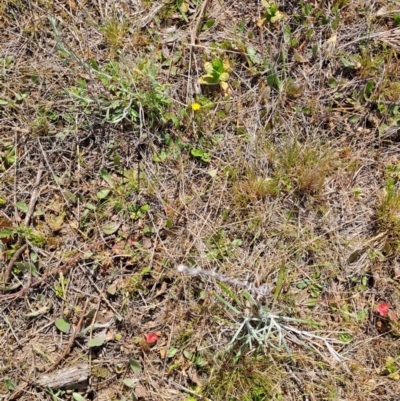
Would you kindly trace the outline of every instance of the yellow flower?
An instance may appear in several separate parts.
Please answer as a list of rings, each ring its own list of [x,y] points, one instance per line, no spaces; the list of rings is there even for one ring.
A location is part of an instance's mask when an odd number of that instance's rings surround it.
[[[199,103],[195,102],[193,103],[192,103],[191,107],[193,111],[197,111],[200,110],[201,106]]]

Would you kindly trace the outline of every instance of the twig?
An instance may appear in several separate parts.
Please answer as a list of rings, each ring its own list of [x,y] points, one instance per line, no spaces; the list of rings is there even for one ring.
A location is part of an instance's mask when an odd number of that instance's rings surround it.
[[[61,361],[68,355],[73,345],[78,334],[81,330],[83,322],[86,312],[89,301],[87,300],[82,311],[80,319],[74,330],[68,343],[67,346],[61,356],[58,358],[56,360],[48,369],[46,369],[44,373],[48,373],[56,368]]]
[[[24,225],[27,226],[29,225],[31,217],[32,217],[34,210],[39,194],[39,186],[42,176],[44,169],[43,170],[44,165],[42,161],[39,166],[31,197],[27,213],[26,214],[24,221]]]
[[[98,287],[90,275],[91,274],[87,274],[83,267],[79,266],[80,267],[83,274],[87,277],[102,299],[107,305],[115,314],[118,320],[123,320],[123,318],[116,310],[111,304],[108,300],[104,295],[102,290]]]
[[[16,251],[11,259],[8,264],[6,270],[5,270],[3,279],[4,285],[8,285],[7,284],[11,275],[12,270],[14,265],[22,254],[27,248],[27,244],[24,244]],[[0,298],[1,300],[1,296]]]

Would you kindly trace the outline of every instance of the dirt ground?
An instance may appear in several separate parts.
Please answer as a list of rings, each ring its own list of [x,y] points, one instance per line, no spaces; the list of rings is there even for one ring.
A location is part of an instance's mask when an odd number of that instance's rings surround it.
[[[353,1],[343,0],[275,2],[264,0],[123,0],[3,0],[0,5],[0,306],[0,400],[125,400],[240,401],[283,400],[400,401],[400,151],[400,9],[396,1]]]

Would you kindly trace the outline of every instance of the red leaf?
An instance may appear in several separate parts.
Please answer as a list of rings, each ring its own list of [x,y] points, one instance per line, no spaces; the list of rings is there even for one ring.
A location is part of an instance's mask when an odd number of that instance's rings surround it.
[[[152,344],[157,342],[158,338],[158,335],[155,333],[150,333],[145,335],[145,339],[148,344]]]
[[[381,316],[386,317],[388,315],[389,309],[389,303],[385,302],[378,305],[377,304],[376,310]]]

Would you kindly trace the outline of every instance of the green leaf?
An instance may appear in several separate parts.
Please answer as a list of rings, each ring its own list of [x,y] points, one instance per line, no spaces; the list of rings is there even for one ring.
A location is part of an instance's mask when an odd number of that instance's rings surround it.
[[[17,384],[16,386],[15,382],[8,378],[5,378],[4,381],[4,386],[5,386],[7,390],[12,391],[16,389],[17,388]]]
[[[104,343],[106,339],[105,337],[95,337],[88,341],[87,345],[89,348],[98,347],[102,346]]]
[[[36,267],[33,263],[27,262],[16,262],[14,265],[14,266],[22,271],[29,271],[34,277],[38,277],[39,274]]]
[[[267,75],[267,82],[268,86],[272,88],[280,91],[283,87],[282,83],[279,78],[276,72],[272,70],[270,70]]]
[[[100,172],[100,174],[101,178],[105,181],[112,187],[114,186],[114,183],[110,176],[110,175],[107,170],[102,169]]]
[[[21,201],[18,201],[16,204],[17,208],[23,212],[26,213],[28,212],[28,206],[25,202]]]
[[[94,70],[99,71],[99,66],[96,60],[92,58],[89,61],[89,62],[91,66]]]
[[[123,380],[124,385],[130,388],[134,388],[136,385],[138,381],[137,379],[131,378],[127,378]]]
[[[176,355],[179,350],[178,348],[174,347],[170,347],[168,350],[167,354],[167,358],[172,358]]]
[[[184,349],[183,354],[185,357],[186,358],[191,361],[194,362],[195,358],[195,355],[191,352],[187,350],[185,350]]]
[[[102,226],[102,230],[105,234],[109,235],[113,234],[118,231],[118,230],[121,225],[121,223],[119,222],[112,222],[105,224]]]
[[[129,365],[134,374],[140,374],[142,369],[140,363],[136,360],[131,358],[130,360],[129,358]]]
[[[143,205],[140,207],[140,209],[142,212],[146,212],[150,210],[150,206],[147,204]]]
[[[202,30],[203,31],[207,30],[214,26],[215,22],[215,19],[211,19],[209,20],[203,25]]]
[[[224,72],[224,70],[223,61],[220,59],[214,59],[212,62],[212,67],[216,72],[220,73]]]
[[[168,155],[164,150],[163,150],[158,153],[154,153],[153,156],[153,161],[156,162],[163,162],[167,159]]]
[[[8,105],[9,102],[7,100],[3,99],[0,98],[0,106],[4,105]]]
[[[368,311],[366,309],[362,309],[357,313],[356,318],[356,320],[359,322],[363,321],[368,315]]]
[[[0,238],[10,238],[15,234],[15,230],[10,228],[8,228],[0,230]]]
[[[62,332],[66,334],[68,334],[70,330],[70,325],[68,322],[61,318],[57,318],[55,321],[55,326]]]
[[[97,194],[97,196],[99,199],[103,199],[107,198],[111,191],[110,189],[104,189],[100,190]]]
[[[200,84],[209,85],[215,85],[219,83],[218,75],[204,75],[199,78],[199,82]]]
[[[72,395],[73,399],[77,401],[86,401],[86,400],[83,396],[78,393],[75,393],[75,391]]]

